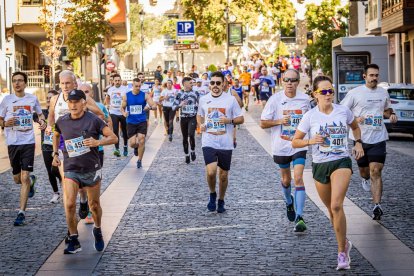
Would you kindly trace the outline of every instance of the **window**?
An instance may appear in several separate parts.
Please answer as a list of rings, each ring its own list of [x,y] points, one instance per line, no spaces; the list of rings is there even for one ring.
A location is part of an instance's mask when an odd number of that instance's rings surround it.
[[[25,6],[39,6],[43,4],[43,0],[22,0],[22,5]]]

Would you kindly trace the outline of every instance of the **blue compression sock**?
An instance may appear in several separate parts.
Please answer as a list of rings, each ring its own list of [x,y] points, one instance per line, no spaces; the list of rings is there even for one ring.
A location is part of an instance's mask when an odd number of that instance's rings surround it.
[[[306,195],[305,188],[304,186],[300,186],[295,188],[295,203],[296,217],[298,216],[302,216],[305,203]]]
[[[283,192],[286,204],[292,204],[291,191],[291,185],[289,185],[289,187],[284,187],[282,183],[282,190]]]

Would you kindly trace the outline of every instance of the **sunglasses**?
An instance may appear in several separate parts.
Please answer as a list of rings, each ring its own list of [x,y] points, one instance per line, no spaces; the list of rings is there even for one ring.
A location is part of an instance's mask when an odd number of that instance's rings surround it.
[[[297,78],[283,78],[283,82],[287,82],[286,83],[290,81],[290,82],[294,83],[299,81],[299,79]]]
[[[334,92],[335,92],[333,88],[329,88],[331,89],[322,89],[324,90],[319,89],[314,92],[322,95],[327,95],[328,93],[330,94],[334,94]]]
[[[210,85],[214,86],[215,85],[219,86],[223,83],[220,81],[210,81]]]

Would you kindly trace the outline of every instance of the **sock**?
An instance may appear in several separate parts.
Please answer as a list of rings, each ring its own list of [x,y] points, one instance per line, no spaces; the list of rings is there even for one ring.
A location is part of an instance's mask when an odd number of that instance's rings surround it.
[[[305,188],[304,186],[300,186],[295,188],[295,201],[296,219],[298,216],[302,216],[305,203],[306,195]]]
[[[18,214],[23,213],[21,214],[25,215],[25,211],[21,210],[19,210]]]
[[[292,204],[291,193],[291,185],[288,186],[290,187],[285,187],[282,183],[282,189],[284,196],[286,204]]]

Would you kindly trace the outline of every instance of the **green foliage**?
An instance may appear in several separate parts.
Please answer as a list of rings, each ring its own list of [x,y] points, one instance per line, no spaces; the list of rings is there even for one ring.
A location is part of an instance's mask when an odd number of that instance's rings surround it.
[[[217,67],[213,64],[211,64],[208,66],[208,70],[211,72],[216,72],[217,71]]]
[[[259,17],[263,15],[264,19],[262,29],[263,32],[274,32],[281,29],[288,30],[293,29],[295,22],[294,18],[295,12],[292,3],[288,0],[264,0],[260,1],[246,0],[234,0],[230,2],[229,13],[236,16],[237,22],[241,22],[244,26],[249,25],[249,28],[257,28]],[[184,9],[184,18],[196,21],[196,33],[198,40],[203,41],[212,40],[215,44],[220,45],[226,38],[226,29],[225,10],[228,3],[227,0],[181,0],[181,4]]]
[[[74,58],[89,55],[96,44],[103,41],[103,37],[107,34],[112,34],[113,31],[109,23],[105,18],[105,16],[108,10],[107,7],[109,0],[71,0],[73,6],[69,9],[67,9],[67,14],[68,22],[71,26],[67,42],[69,53],[69,57],[73,59]]]
[[[276,58],[280,56],[289,56],[290,54],[290,53],[286,45],[283,41],[280,41],[274,55],[275,59]]]
[[[342,17],[347,18],[349,13],[348,6],[339,9],[340,0],[323,0],[320,6],[313,4],[307,5],[306,18],[308,31],[314,31],[314,43],[306,48],[305,53],[315,69],[316,67],[316,62],[319,58],[321,68],[326,75],[332,75],[332,41],[337,38],[346,36],[346,32],[347,24],[344,22],[338,19],[338,12],[342,12]],[[336,18],[340,28],[340,30],[336,30],[332,21],[332,18]]]

